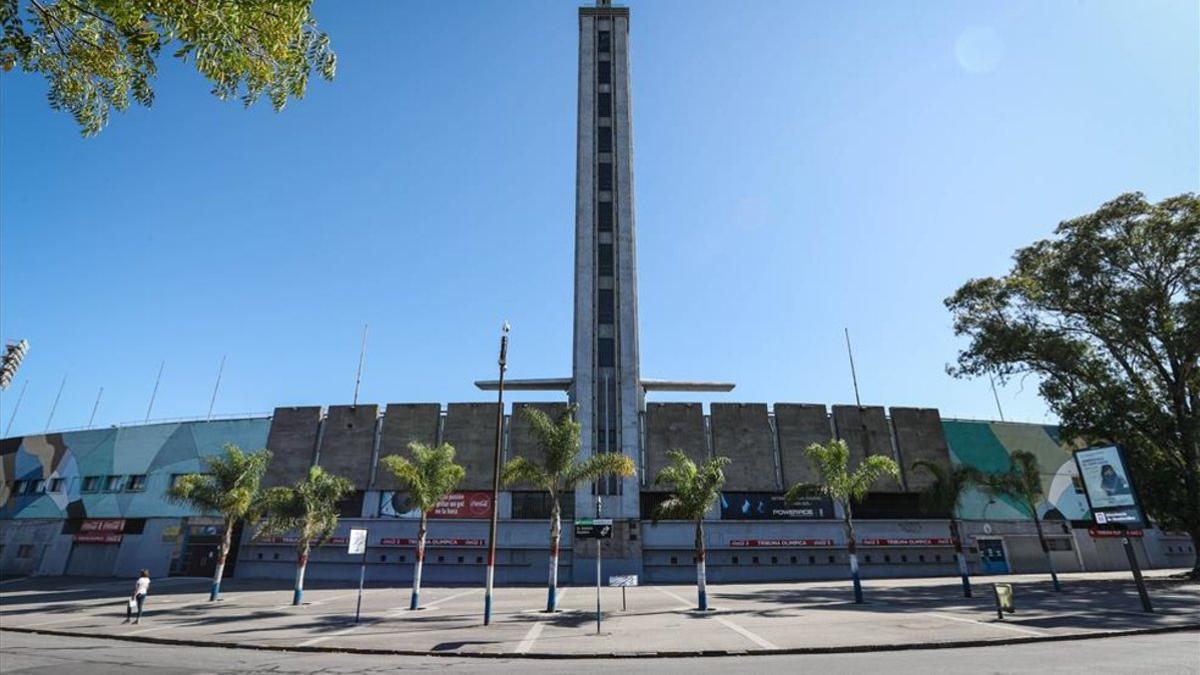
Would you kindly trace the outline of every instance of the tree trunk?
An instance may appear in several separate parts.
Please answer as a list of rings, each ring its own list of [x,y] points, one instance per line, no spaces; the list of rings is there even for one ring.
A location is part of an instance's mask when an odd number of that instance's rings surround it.
[[[558,494],[551,492],[552,510],[550,529],[550,548],[548,586],[547,612],[555,612],[557,601],[557,586],[561,529],[561,511]]]
[[[301,604],[303,595],[304,579],[310,552],[310,542],[305,540],[299,548],[292,606],[297,606]]]
[[[1048,544],[1043,531],[1042,525],[1036,511],[1036,505],[1030,500],[1029,505],[1033,518],[1040,544],[1046,557],[1053,585],[1055,591],[1061,591],[1061,587],[1058,579],[1053,560]]]
[[[852,508],[848,499],[844,504],[844,523],[847,541],[848,558],[850,567],[855,603],[860,603],[864,602],[858,564],[855,533],[852,517]]]
[[[962,543],[960,531],[957,519],[951,516],[949,525],[952,542],[955,550],[955,554],[958,567],[962,582],[964,597],[971,598],[972,594],[967,564]]]
[[[220,593],[220,587],[224,571],[227,556],[231,548],[232,532],[235,522],[231,519],[226,519],[224,525],[224,530],[221,543],[219,549],[217,562],[213,577],[210,595],[210,601],[215,601],[219,599]]]
[[[425,555],[427,528],[427,512],[422,512],[420,517],[417,544],[416,560],[414,570],[412,593],[410,603],[410,610],[416,610],[420,608],[419,599],[421,580]]]
[[[1189,578],[1193,580],[1200,580],[1200,528],[1192,528],[1189,532],[1192,544],[1192,549],[1194,553],[1194,565],[1192,570],[1189,574]]]
[[[695,531],[695,543],[697,574],[697,583],[699,611],[707,611],[708,607],[706,588],[706,553],[702,519],[697,519]]]

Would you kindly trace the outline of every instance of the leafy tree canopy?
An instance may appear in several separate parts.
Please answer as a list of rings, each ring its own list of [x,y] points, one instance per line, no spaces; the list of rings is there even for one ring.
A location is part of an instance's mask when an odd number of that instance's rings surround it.
[[[310,467],[308,475],[294,486],[272,488],[265,493],[264,500],[266,517],[260,528],[261,532],[269,534],[284,534],[295,531],[298,535],[299,545],[302,549],[310,544],[319,545],[335,532],[339,518],[338,502],[354,491],[353,483],[348,479],[328,473],[322,467]]]
[[[555,423],[543,411],[530,407],[523,408],[521,414],[530,427],[543,458],[540,462],[523,457],[516,457],[504,464],[501,479],[505,485],[524,482],[557,495],[570,490],[580,482],[594,481],[606,476],[631,476],[636,474],[636,466],[632,458],[620,452],[598,452],[581,462],[577,461],[581,446],[581,426],[574,418],[575,407],[571,406]]]
[[[670,464],[662,468],[655,477],[655,485],[669,488],[672,495],[661,503],[652,515],[654,521],[670,519],[700,521],[705,514],[716,503],[726,479],[722,468],[731,463],[728,457],[715,457],[707,460],[698,465],[681,450],[670,450],[667,454]]]
[[[1200,546],[1200,244],[1200,200],[1191,192],[1150,204],[1141,193],[1127,193],[1103,205],[1095,212],[1059,224],[1053,237],[1016,251],[1013,268],[1003,277],[974,279],[945,301],[955,320],[955,333],[970,340],[949,373],[963,378],[993,373],[1003,379],[1031,374],[1040,377],[1039,392],[1062,421],[1065,437],[1121,443],[1126,447],[1148,509],[1163,527],[1188,530]]]
[[[15,68],[44,76],[49,84],[48,100],[52,109],[71,112],[85,136],[97,134],[107,123],[111,110],[126,111],[131,100],[149,107],[155,98],[151,82],[157,72],[157,60],[165,49],[173,49],[173,57],[186,61],[191,59],[200,73],[212,83],[212,94],[223,100],[237,96],[248,107],[265,94],[277,112],[292,98],[303,97],[311,73],[332,81],[337,65],[328,36],[318,28],[307,0],[0,0],[0,68],[7,72]]]
[[[206,458],[206,472],[183,475],[167,492],[168,499],[173,502],[190,506],[204,513],[217,514],[230,520],[253,519],[264,506],[260,489],[261,481],[272,457],[269,450],[246,453],[234,444],[224,444],[224,455],[217,455]]]
[[[383,458],[382,462],[409,491],[411,501],[423,514],[432,510],[438,502],[454,491],[466,474],[465,468],[454,462],[455,450],[451,444],[446,443],[433,447],[417,442],[413,442],[407,445],[411,459],[398,455],[390,455]]]
[[[820,478],[820,483],[799,483],[791,487],[785,495],[785,501],[792,502],[806,497],[825,496],[844,505],[854,502],[861,502],[867,495],[876,479],[886,476],[899,479],[899,469],[894,460],[882,455],[869,455],[851,472],[849,465],[849,448],[843,439],[832,439],[825,444],[813,443],[805,449],[806,456]]]

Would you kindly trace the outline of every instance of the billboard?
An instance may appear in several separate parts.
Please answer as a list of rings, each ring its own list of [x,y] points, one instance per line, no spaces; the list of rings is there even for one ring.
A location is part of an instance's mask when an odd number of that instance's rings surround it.
[[[1134,529],[1144,527],[1144,520],[1123,454],[1118,446],[1104,446],[1078,450],[1073,454],[1089,505],[1096,524],[1102,526],[1121,526]]]
[[[720,516],[722,520],[814,520],[835,518],[832,501],[827,498],[805,498],[792,503],[786,502],[781,493],[757,492],[722,492],[720,502]]]
[[[429,514],[430,519],[483,519],[490,518],[492,511],[492,496],[490,491],[453,492],[441,500]],[[420,512],[412,505],[407,492],[385,491],[380,494],[380,517],[391,518],[407,518],[416,519],[420,517]]]

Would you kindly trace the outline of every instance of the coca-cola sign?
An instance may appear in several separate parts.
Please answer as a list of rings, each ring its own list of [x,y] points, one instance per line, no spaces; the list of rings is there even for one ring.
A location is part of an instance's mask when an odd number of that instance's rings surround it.
[[[492,494],[487,491],[466,491],[451,493],[441,500],[428,514],[429,518],[440,519],[489,519],[492,512]],[[381,492],[380,517],[403,518],[420,518],[420,512],[411,502],[407,492]]]

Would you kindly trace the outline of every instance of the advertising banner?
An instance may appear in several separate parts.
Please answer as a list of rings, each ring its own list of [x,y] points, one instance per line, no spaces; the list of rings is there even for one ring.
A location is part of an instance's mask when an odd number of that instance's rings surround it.
[[[867,547],[900,546],[952,546],[954,541],[950,538],[865,538],[858,541],[862,546]]]
[[[1103,529],[1144,528],[1145,522],[1122,451],[1118,446],[1103,446],[1078,450],[1073,454],[1095,523]]]
[[[89,519],[83,521],[80,525],[79,531],[91,533],[98,532],[119,533],[123,532],[125,521],[122,519]]]
[[[835,517],[832,501],[825,498],[807,498],[788,504],[780,493],[759,492],[721,492],[720,514],[721,520],[808,520],[831,519]]]
[[[729,541],[729,547],[734,548],[787,548],[810,547],[829,547],[834,545],[834,541],[830,539],[734,539]]]
[[[476,548],[485,546],[485,539],[434,538],[426,537],[426,547],[461,547]],[[417,542],[417,538],[383,538],[379,541],[381,546],[416,546]]]
[[[118,544],[122,542],[123,538],[123,534],[109,534],[97,532],[82,532],[74,534],[74,541],[78,543],[91,543]]]
[[[492,496],[490,491],[468,491],[451,493],[441,500],[429,514],[430,519],[486,519],[491,517],[492,509]],[[406,492],[394,491],[384,491],[380,497],[380,517],[393,518],[416,519],[420,517],[420,512],[412,505]]]

